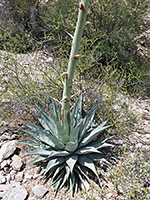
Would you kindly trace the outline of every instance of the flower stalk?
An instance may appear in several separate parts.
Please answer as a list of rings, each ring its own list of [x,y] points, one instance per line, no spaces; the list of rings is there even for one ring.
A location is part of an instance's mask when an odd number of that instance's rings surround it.
[[[71,51],[69,59],[67,72],[65,74],[64,88],[62,102],[62,122],[66,131],[67,134],[70,135],[70,99],[72,88],[72,83],[76,66],[78,58],[81,55],[78,55],[79,51],[80,44],[83,32],[84,27],[86,20],[86,18],[88,7],[90,0],[80,0],[79,5],[79,9],[78,18],[74,35],[73,40]]]

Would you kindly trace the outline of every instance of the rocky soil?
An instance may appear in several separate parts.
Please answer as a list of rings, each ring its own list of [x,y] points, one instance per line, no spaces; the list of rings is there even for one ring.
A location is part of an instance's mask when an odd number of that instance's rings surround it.
[[[25,151],[27,147],[23,146],[19,143],[22,139],[18,133],[18,129],[23,129],[23,124],[19,121],[18,126],[15,130],[15,119],[11,124],[6,120],[0,117],[0,199],[7,200],[41,200],[39,199],[48,200],[57,199],[55,200],[72,199],[86,199],[86,195],[91,195],[89,194],[94,193],[96,200],[100,200],[101,198],[98,193],[98,187],[93,183],[95,189],[93,191],[93,187],[89,188],[86,194],[78,194],[74,198],[70,198],[70,193],[64,189],[54,198],[53,193],[53,186],[50,186],[50,181],[46,183],[42,176],[39,175],[40,167],[35,165],[26,165],[33,159],[30,157],[25,157]],[[130,145],[134,145],[135,149],[145,149],[150,153],[150,98],[143,99],[136,99],[132,105],[132,108],[139,118],[140,124],[136,131],[129,135],[124,138],[118,139],[113,140],[114,144],[118,145],[118,144],[122,145],[124,143],[124,139],[129,141]],[[46,62],[48,67],[46,68],[54,67],[53,59],[50,55],[46,56],[46,55],[40,52],[40,59],[41,67]],[[19,59],[23,62],[21,63],[28,68],[28,62],[34,62],[35,60],[36,54],[30,54],[30,59],[28,55],[21,55]],[[0,68],[4,70],[5,64],[1,62]],[[9,78],[7,73],[3,74],[7,76],[3,76],[4,79]],[[5,88],[0,87],[0,92],[2,92]],[[39,75],[37,71],[35,78],[38,78]],[[22,116],[18,114],[18,118],[22,119]],[[3,99],[8,103],[9,102],[6,101],[10,99]],[[21,69],[20,71],[17,73],[21,73]],[[0,109],[2,113],[2,108],[0,108]],[[6,80],[6,82],[10,80]]]
[[[44,181],[39,174],[40,168],[39,166],[27,165],[31,159],[31,157],[25,157],[25,148],[18,143],[19,140],[17,135],[12,133],[8,126],[7,122],[1,120],[0,125],[0,147],[1,145],[0,152],[0,197],[4,200],[18,200],[16,199],[23,200],[27,199],[30,200],[36,200],[40,199],[47,200],[54,199],[53,193],[53,188],[49,182],[44,185]],[[145,148],[150,152],[150,99],[141,99],[135,103],[134,107],[141,117],[141,124],[139,129],[135,132],[128,136],[129,141],[134,144],[137,149],[141,148]],[[69,199],[69,193],[65,194],[64,190],[59,197],[59,195],[55,199]],[[120,144],[124,141],[119,139],[120,140],[115,140],[116,144]],[[100,199],[98,196],[96,199]],[[90,188],[89,191],[90,193]]]

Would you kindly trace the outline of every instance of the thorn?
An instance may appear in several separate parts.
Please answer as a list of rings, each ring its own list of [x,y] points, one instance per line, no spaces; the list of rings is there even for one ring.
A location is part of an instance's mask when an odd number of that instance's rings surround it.
[[[66,79],[70,80],[70,79],[67,72],[64,72],[64,74],[63,72],[61,76],[65,75]]]
[[[72,88],[72,84],[68,87],[71,88]]]
[[[85,7],[81,2],[80,6],[80,10],[81,8],[84,12],[85,10],[86,12]]]
[[[72,57],[71,60],[77,60],[80,55],[76,55]]]

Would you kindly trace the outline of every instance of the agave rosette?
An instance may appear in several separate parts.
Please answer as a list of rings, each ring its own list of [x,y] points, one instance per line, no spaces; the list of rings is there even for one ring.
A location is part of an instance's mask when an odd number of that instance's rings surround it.
[[[96,140],[97,136],[110,126],[106,126],[107,121],[97,125],[94,121],[94,117],[97,105],[93,106],[92,108],[84,118],[82,116],[82,93],[70,113],[70,132],[71,133],[67,134],[59,118],[58,107],[54,100],[50,100],[50,111],[51,115],[44,111],[40,106],[36,105],[37,108],[40,114],[37,114],[37,117],[42,126],[41,127],[36,125],[30,124],[26,124],[31,130],[24,130],[36,139],[36,141],[24,142],[22,143],[34,147],[28,151],[27,155],[38,155],[35,159],[30,162],[30,164],[44,162],[46,167],[44,169],[44,174],[46,178],[52,177],[52,184],[54,187],[55,192],[62,188],[66,183],[72,192],[72,193],[76,192],[81,185],[82,182],[86,186],[89,181],[88,174],[93,174],[99,179],[94,163],[95,160],[105,160],[104,149],[113,146],[105,141],[109,139],[108,138],[104,140]]]

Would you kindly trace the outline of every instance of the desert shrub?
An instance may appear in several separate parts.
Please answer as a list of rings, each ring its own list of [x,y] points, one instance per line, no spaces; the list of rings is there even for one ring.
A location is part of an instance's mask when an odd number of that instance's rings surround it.
[[[149,154],[149,150],[137,150],[134,154],[134,158],[130,156],[125,155],[121,160],[116,166],[111,167],[110,172],[108,176],[108,180],[111,180],[114,185],[118,195],[119,195],[120,199],[140,199],[142,200],[149,199],[150,195],[150,187],[149,179],[150,163],[148,158]]]

